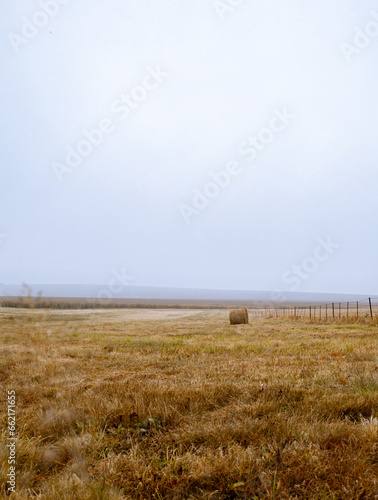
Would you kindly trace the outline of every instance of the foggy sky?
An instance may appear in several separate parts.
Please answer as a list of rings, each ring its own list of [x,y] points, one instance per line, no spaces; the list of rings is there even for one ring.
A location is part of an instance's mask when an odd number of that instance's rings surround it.
[[[378,294],[377,230],[378,89],[378,8],[375,1],[341,0],[219,0],[74,0],[17,1],[2,5],[0,58],[1,66],[0,283],[107,283],[115,270],[127,272],[133,285],[254,290],[276,290]],[[78,146],[91,153],[78,160]]]

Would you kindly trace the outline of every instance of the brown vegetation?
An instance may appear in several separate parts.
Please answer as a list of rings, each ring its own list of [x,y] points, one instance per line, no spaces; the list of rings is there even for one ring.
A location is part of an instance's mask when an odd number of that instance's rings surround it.
[[[248,312],[246,308],[238,308],[240,309],[235,309],[230,311],[229,314],[230,324],[232,325],[243,324],[247,324],[249,323]]]
[[[189,316],[167,320],[149,320],[115,321],[109,312],[66,312],[12,309],[0,309],[0,376],[4,399],[7,390],[16,390],[17,424],[17,492],[12,498],[67,499],[263,499],[378,499],[378,345],[376,324],[321,324],[283,318],[253,318],[249,325],[229,326],[227,311],[195,311]],[[1,412],[2,437],[0,474],[3,486],[7,475],[6,414]]]

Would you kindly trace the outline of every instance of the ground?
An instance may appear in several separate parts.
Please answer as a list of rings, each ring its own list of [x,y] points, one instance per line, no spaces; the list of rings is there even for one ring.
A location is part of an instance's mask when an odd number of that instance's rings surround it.
[[[5,498],[9,455],[6,405],[7,391],[15,391],[16,425],[16,492],[11,498],[70,499],[224,499],[229,498],[260,499],[331,499],[378,498],[378,326],[367,322],[358,324],[325,324],[287,318],[252,318],[249,325],[229,325],[227,310],[155,310],[53,311],[1,308],[0,313],[0,375],[3,401],[1,418],[2,440],[0,449],[2,486],[1,495]]]

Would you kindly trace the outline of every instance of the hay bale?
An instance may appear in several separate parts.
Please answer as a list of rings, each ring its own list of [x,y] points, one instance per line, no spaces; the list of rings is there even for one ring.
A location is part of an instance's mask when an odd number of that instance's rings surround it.
[[[248,316],[248,312],[246,308],[241,308],[239,309],[235,309],[230,311],[229,316],[230,320],[230,324],[248,324],[249,322]]]

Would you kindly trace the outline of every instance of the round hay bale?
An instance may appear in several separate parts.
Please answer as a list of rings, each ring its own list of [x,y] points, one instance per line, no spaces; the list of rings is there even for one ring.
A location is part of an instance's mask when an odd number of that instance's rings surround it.
[[[230,324],[248,324],[249,322],[248,316],[248,312],[246,308],[241,308],[239,309],[235,309],[230,311],[229,316],[230,320]]]

